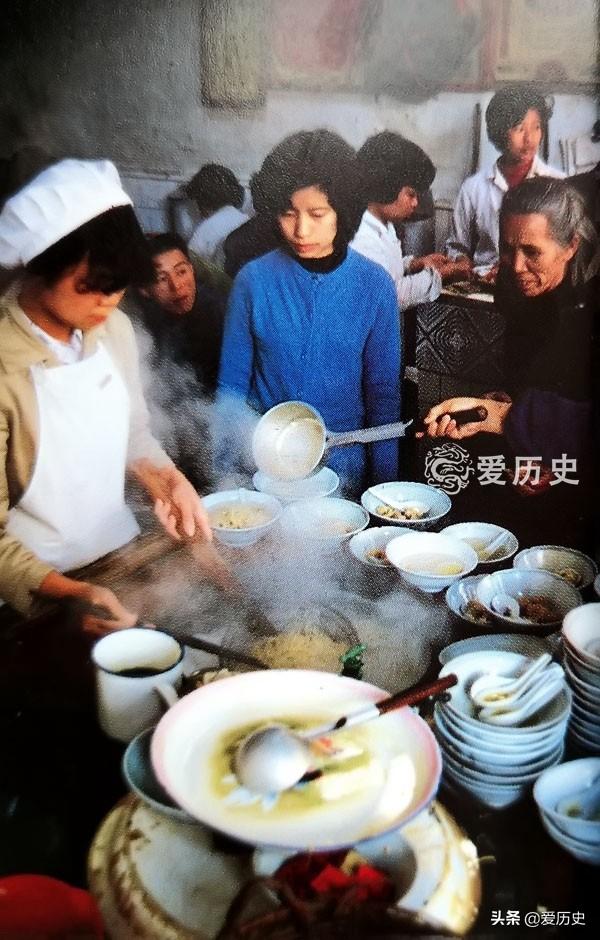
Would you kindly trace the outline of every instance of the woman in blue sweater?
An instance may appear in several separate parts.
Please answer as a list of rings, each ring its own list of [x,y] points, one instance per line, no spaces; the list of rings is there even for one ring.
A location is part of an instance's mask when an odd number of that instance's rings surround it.
[[[400,420],[401,352],[399,318],[393,281],[385,270],[348,247],[363,212],[355,181],[354,150],[337,135],[325,130],[297,133],[285,139],[267,156],[255,181],[280,237],[281,247],[245,265],[234,281],[227,312],[219,378],[219,393],[238,396],[261,413],[281,402],[300,399],[318,409],[330,430],[342,431]],[[343,487],[355,491],[370,482],[397,478],[398,444],[394,441],[374,444],[369,449],[356,445],[331,451],[327,462],[340,476]]]

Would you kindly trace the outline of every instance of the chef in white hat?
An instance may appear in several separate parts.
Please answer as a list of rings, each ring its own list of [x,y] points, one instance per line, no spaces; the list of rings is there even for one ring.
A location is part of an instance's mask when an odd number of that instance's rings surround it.
[[[109,589],[62,574],[87,564],[124,545],[139,533],[138,525],[124,498],[126,472],[136,478],[150,495],[158,518],[173,537],[212,537],[208,521],[196,492],[150,434],[132,326],[117,307],[129,282],[145,283],[153,277],[141,229],[114,166],[109,161],[84,161],[68,159],[41,172],[6,203],[0,214],[0,266],[19,270],[0,302],[0,598],[26,615],[37,598],[80,599],[90,610],[83,627],[91,633],[131,626],[136,619]]]

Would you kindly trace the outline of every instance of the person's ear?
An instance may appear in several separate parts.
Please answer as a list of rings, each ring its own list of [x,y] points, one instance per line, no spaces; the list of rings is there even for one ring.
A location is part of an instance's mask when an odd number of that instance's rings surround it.
[[[575,235],[566,249],[567,255],[567,260],[570,261],[578,251],[580,244],[580,240],[579,236]]]

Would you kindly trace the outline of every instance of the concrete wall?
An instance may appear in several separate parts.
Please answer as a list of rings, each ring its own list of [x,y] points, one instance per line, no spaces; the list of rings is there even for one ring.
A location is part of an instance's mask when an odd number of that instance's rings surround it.
[[[406,133],[430,153],[439,170],[433,188],[437,201],[452,200],[470,165],[473,110],[478,101],[485,107],[490,93],[443,93],[420,104],[399,102],[396,98],[349,93],[269,91],[263,108],[242,112],[208,109],[200,103],[200,0],[17,0],[3,15],[3,32],[0,38],[0,155],[9,155],[23,143],[34,143],[59,155],[108,156],[118,164],[138,200],[147,211],[147,227],[157,227],[165,194],[207,160],[228,163],[245,182],[274,144],[290,131],[324,125],[341,132],[353,145],[360,145],[367,136],[386,127]],[[598,113],[591,95],[558,95],[551,129],[550,162],[560,167],[559,138],[589,133]],[[485,162],[495,155],[483,133],[482,158]]]

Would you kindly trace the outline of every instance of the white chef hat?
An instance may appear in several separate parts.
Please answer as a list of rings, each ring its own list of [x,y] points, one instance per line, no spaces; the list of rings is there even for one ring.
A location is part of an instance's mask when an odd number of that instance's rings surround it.
[[[0,214],[0,267],[13,268],[26,264],[62,238],[97,216],[114,207],[133,204],[122,187],[116,167],[109,161],[65,159],[42,171],[6,202]]]

